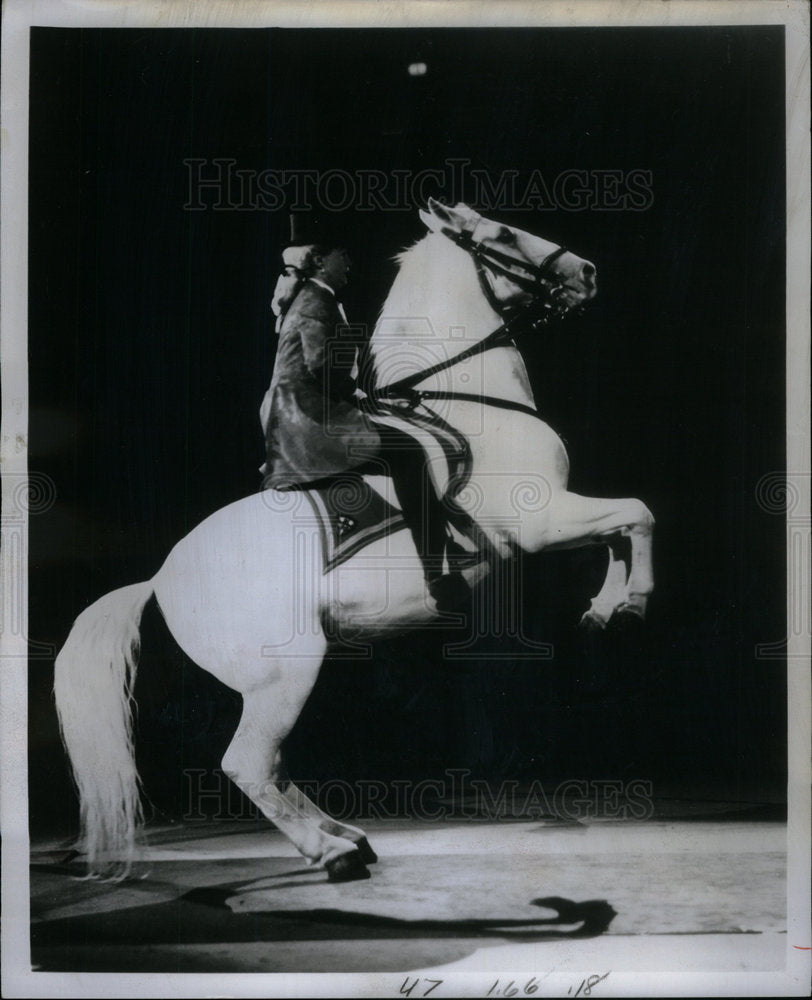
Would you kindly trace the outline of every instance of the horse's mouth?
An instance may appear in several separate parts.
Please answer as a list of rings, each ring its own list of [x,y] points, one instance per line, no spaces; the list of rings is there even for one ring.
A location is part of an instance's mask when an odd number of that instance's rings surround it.
[[[588,303],[595,295],[595,289],[562,284],[551,289],[542,305],[541,311],[545,322],[553,320],[559,321],[573,314],[580,315]]]

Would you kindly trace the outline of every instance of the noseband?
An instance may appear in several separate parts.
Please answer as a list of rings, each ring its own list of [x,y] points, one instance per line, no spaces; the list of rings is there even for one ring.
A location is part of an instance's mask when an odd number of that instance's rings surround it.
[[[504,322],[482,340],[454,356],[372,392],[368,404],[373,409],[375,400],[399,398],[407,401],[407,406],[412,408],[425,399],[466,400],[518,410],[539,417],[536,411],[519,403],[482,396],[437,390],[415,390],[415,386],[431,376],[485,351],[501,346],[515,346],[514,337],[546,327],[551,320],[564,318],[571,308],[564,299],[565,284],[552,273],[552,265],[568,250],[563,246],[556,247],[538,266],[489,247],[473,238],[480,220],[478,216],[472,227],[459,232],[444,227],[439,231],[472,257],[482,291],[494,311],[504,318]],[[487,275],[488,271],[503,276],[532,295],[530,303],[517,307],[504,306],[496,297]],[[515,267],[527,274],[516,273]]]

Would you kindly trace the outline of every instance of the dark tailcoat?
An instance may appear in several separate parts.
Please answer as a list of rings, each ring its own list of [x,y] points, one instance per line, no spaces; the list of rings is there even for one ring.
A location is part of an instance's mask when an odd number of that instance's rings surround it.
[[[379,455],[381,442],[375,428],[353,403],[355,382],[351,374],[356,356],[357,340],[350,336],[332,292],[308,280],[293,300],[282,322],[273,376],[262,411],[266,443],[263,489],[300,485],[349,470]]]

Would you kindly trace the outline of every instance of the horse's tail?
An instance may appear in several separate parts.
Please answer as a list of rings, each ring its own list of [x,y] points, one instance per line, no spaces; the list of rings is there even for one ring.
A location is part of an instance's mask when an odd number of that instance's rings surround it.
[[[143,819],[133,740],[133,694],[140,641],[139,626],[143,609],[154,590],[151,580],[119,589],[96,601],[78,617],[55,663],[54,691],[61,733],[70,760],[80,802],[80,845],[87,855],[88,873],[122,879],[129,873],[135,853],[135,834]]]

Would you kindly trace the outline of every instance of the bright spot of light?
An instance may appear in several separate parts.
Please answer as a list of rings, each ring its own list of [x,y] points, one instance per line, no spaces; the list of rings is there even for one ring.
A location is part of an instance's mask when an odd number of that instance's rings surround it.
[[[427,72],[427,64],[423,62],[416,62],[408,65],[408,72],[410,76],[424,76]]]

